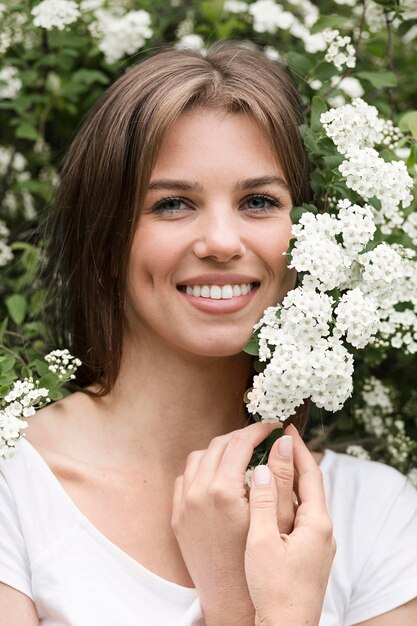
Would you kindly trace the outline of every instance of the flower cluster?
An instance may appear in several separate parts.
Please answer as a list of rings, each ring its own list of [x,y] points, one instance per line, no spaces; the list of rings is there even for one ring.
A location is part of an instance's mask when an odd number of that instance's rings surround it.
[[[326,29],[323,33],[325,41],[328,47],[325,56],[325,60],[330,63],[333,63],[338,70],[342,70],[345,65],[348,68],[354,68],[356,64],[356,54],[355,49],[351,42],[351,38],[348,36],[341,37],[339,30]]]
[[[401,470],[405,470],[410,453],[416,449],[417,443],[405,434],[405,422],[395,416],[396,408],[394,391],[376,377],[371,377],[364,381],[361,396],[361,406],[355,409],[355,418],[364,425],[365,429],[368,434],[386,442],[386,448],[390,463]]]
[[[50,30],[54,28],[61,30],[65,29],[67,25],[70,25],[78,19],[80,15],[80,11],[75,0],[43,0],[33,8],[31,12],[34,17],[33,24],[37,26]]]
[[[19,77],[19,72],[17,68],[13,66],[9,65],[0,70],[0,99],[10,99],[15,98],[21,89],[22,83]]]
[[[7,239],[10,233],[9,229],[6,226],[4,222],[0,219],[0,267],[4,266],[10,261],[11,261],[13,257],[13,253],[10,247],[7,243]]]
[[[98,47],[103,53],[108,63],[113,63],[121,59],[127,54],[132,54],[138,51],[153,34],[151,27],[151,19],[149,13],[144,10],[131,11],[119,17],[115,12],[103,9],[99,9],[94,12],[96,20],[91,23],[89,28],[93,36],[99,39]]]
[[[0,401],[0,457],[11,458],[15,453],[15,446],[17,442],[23,435],[23,430],[29,425],[24,419],[33,415],[37,409],[41,408],[52,399],[56,399],[56,395],[53,395],[51,389],[56,390],[57,386],[56,382],[47,380],[50,375],[42,377],[40,381],[36,380],[31,377],[16,381],[11,386],[8,392]],[[51,351],[45,358],[48,368],[56,377],[55,381],[59,381],[60,385],[74,378],[76,370],[81,364],[80,360],[72,356],[67,349]],[[50,385],[50,389],[42,385],[42,381]]]
[[[338,411],[352,392],[353,357],[352,349],[364,349],[368,344],[399,346],[406,352],[417,352],[417,318],[414,307],[417,302],[417,296],[410,294],[410,285],[415,284],[417,294],[417,266],[413,251],[398,245],[379,240],[381,213],[391,228],[400,228],[404,221],[403,209],[410,204],[412,181],[402,161],[384,161],[375,148],[377,144],[384,146],[384,137],[397,131],[378,116],[377,110],[359,98],[350,104],[321,114],[321,121],[327,137],[331,139],[344,159],[338,169],[343,176],[345,186],[359,195],[356,205],[346,197],[338,200],[330,213],[319,213],[308,206],[292,229],[293,239],[290,249],[288,267],[297,270],[300,285],[288,294],[281,304],[266,310],[263,318],[254,328],[261,371],[254,379],[252,388],[247,395],[249,411],[263,420],[274,422],[288,418],[309,397],[317,407],[332,411]],[[392,420],[394,425],[386,437],[392,462],[401,466],[410,450],[410,443],[399,423]],[[413,306],[404,309],[404,303]]]
[[[332,139],[338,150],[345,158],[338,168],[346,182],[346,186],[356,192],[365,200],[377,199],[380,208],[374,210],[376,224],[380,225],[382,234],[389,234],[397,227],[401,227],[404,221],[403,210],[411,204],[413,182],[403,161],[385,161],[374,148],[379,144],[393,143],[399,135],[396,128],[379,117],[377,109],[358,98],[350,104],[322,113],[320,120],[328,137]]]
[[[67,348],[62,350],[54,350],[45,356],[45,360],[49,365],[48,369],[53,373],[61,380],[71,380],[75,378],[75,373],[77,369],[81,364],[81,361],[77,358],[71,355]]]
[[[22,435],[22,431],[29,425],[24,419],[33,415],[36,409],[45,405],[49,400],[48,393],[48,389],[41,387],[30,378],[14,383],[10,391],[4,398],[0,406],[0,457],[9,458],[15,454],[15,445]]]

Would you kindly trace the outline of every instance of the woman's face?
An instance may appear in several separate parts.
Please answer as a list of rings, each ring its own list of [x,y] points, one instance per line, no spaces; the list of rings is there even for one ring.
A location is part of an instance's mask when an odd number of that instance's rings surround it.
[[[294,274],[287,269],[285,255],[291,234],[291,196],[281,169],[263,133],[254,121],[247,115],[197,111],[183,114],[165,136],[152,174],[131,250],[128,270],[126,312],[129,331],[157,342],[161,341],[180,351],[207,356],[223,356],[237,354],[250,337],[253,324],[260,318],[265,308],[281,301],[294,282]]]

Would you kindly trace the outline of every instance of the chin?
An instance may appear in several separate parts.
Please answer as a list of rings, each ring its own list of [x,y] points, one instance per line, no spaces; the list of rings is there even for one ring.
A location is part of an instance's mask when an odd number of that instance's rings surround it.
[[[251,332],[248,332],[243,338],[240,332],[239,336],[233,337],[230,332],[226,338],[220,334],[215,337],[209,336],[205,337],[201,335],[194,341],[188,341],[186,345],[181,346],[184,350],[197,356],[217,358],[236,356],[242,352],[244,347],[251,337]]]

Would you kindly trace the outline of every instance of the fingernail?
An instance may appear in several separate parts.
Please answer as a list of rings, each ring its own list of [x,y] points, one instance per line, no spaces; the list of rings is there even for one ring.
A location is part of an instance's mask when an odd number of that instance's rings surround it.
[[[280,456],[288,458],[292,455],[293,445],[293,441],[292,436],[288,435],[284,435],[279,439],[278,444],[278,453]]]
[[[256,486],[264,486],[270,484],[271,480],[271,473],[267,465],[259,465],[255,467],[253,476],[254,482]]]

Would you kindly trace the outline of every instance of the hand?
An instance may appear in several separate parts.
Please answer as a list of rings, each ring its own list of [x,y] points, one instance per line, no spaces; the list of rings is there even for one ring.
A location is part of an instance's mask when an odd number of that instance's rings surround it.
[[[269,626],[280,626],[289,624],[296,626],[307,623],[314,625],[319,623],[325,591],[336,547],[332,532],[332,526],[326,507],[321,472],[294,426],[286,428],[286,433],[292,436],[294,447],[294,458],[296,473],[296,490],[299,503],[295,518],[294,529],[290,534],[282,534],[277,524],[277,505],[279,494],[268,466],[260,466],[256,468],[250,494],[250,522],[245,555],[245,571],[250,594],[256,611],[256,625]],[[279,439],[271,450],[270,456],[274,455]]]
[[[186,565],[198,591],[206,623],[226,626],[230,618],[230,625],[254,626],[254,610],[247,586],[244,567],[244,555],[249,523],[249,504],[244,484],[246,469],[255,447],[270,434],[276,425],[257,423],[223,436],[214,438],[206,450],[192,452],[189,456],[183,476],[178,477],[175,484],[172,525]]]

